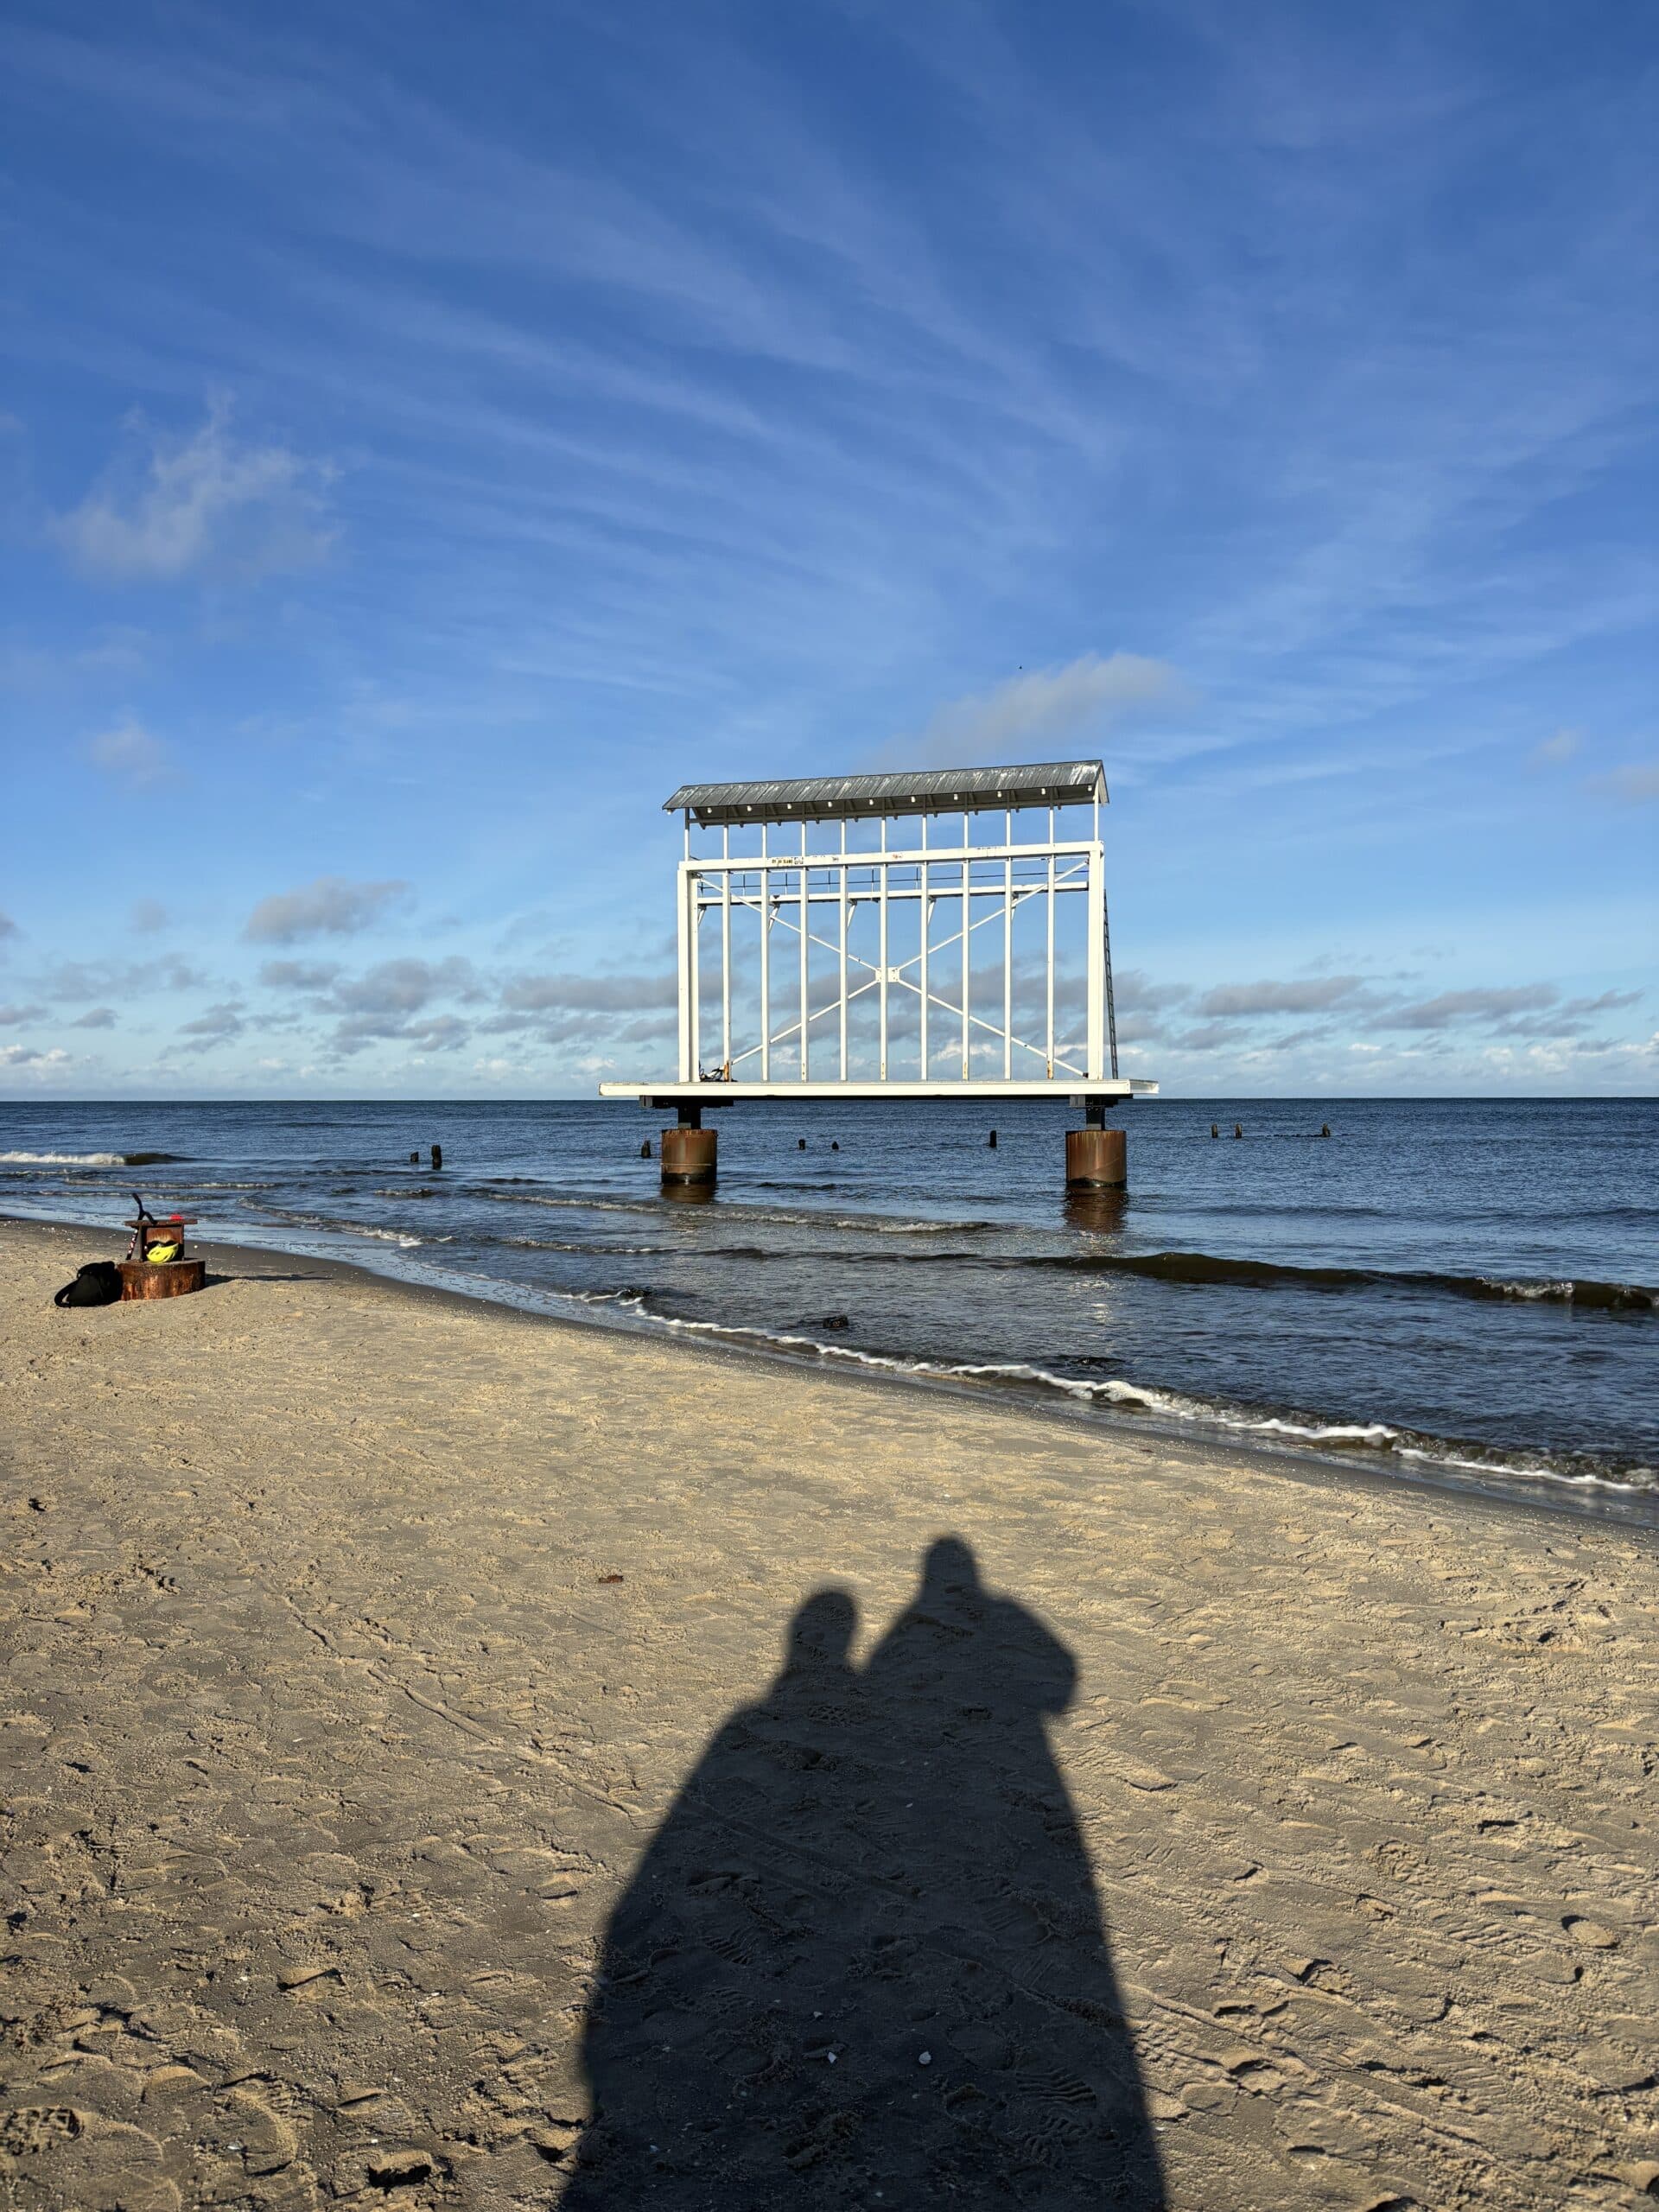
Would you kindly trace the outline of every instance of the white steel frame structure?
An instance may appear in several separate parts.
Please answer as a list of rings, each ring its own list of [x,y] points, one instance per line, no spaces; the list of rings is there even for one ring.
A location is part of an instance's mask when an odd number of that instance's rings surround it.
[[[778,783],[683,786],[664,804],[684,818],[684,851],[677,870],[678,1065],[673,1083],[604,1083],[601,1093],[664,1104],[721,1103],[741,1097],[1065,1096],[1094,1101],[1155,1092],[1156,1084],[1120,1077],[1100,811],[1108,797],[1101,763],[1089,761]],[[1086,1008],[1080,1037],[1056,1026],[1058,964],[1079,934],[1064,918],[1081,905]],[[1043,952],[1036,1007],[1015,1027],[1015,923],[1027,913],[1039,924]],[[999,951],[1001,985],[988,1006],[973,1001],[974,950],[982,942]],[[866,1001],[874,1013],[869,1074],[855,1073],[849,1012]],[[942,817],[961,817],[961,840],[942,843],[929,831]],[[875,823],[876,844],[849,842],[849,824]],[[694,831],[719,831],[718,851],[693,851]],[[1015,815],[1041,821],[1046,833],[1016,837]],[[734,832],[759,831],[759,851],[734,850]],[[754,957],[741,969],[734,941]],[[852,943],[861,910],[863,950]],[[1074,815],[1087,809],[1086,835]]]

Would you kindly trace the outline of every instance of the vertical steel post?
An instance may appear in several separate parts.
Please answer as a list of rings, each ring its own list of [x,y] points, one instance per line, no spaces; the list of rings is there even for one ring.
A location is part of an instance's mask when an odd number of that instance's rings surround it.
[[[799,883],[799,920],[800,1076],[804,1082],[809,1078],[809,955],[810,944],[808,846],[808,824],[804,820],[801,826],[801,854]]]
[[[1056,813],[1053,808],[1048,809],[1048,837],[1050,848],[1046,866],[1046,1058],[1047,1079],[1052,1080],[1054,1071],[1055,1037],[1055,931],[1056,906],[1056,861],[1052,849],[1056,837]]]
[[[1105,893],[1103,849],[1102,926],[1107,1019],[1110,1073],[1114,1081],[1119,1078],[1118,1054],[1115,1009],[1115,1001],[1109,937],[1109,923],[1108,904]]]
[[[969,988],[971,951],[970,861],[964,856],[962,864],[961,1063],[963,1080],[969,1077],[970,1050],[969,1028]],[[969,815],[963,810],[963,855],[969,851]]]
[[[878,886],[879,1050],[880,1079],[887,1080],[888,1069],[888,900],[887,825],[885,818],[880,824],[880,856],[877,864]]]
[[[770,1046],[771,1041],[769,944],[772,918],[771,876],[767,863],[767,829],[764,822],[760,826],[760,1077],[763,1083],[770,1080]]]
[[[693,869],[687,872],[687,912],[690,931],[690,1079],[700,1081],[702,1074],[701,1049],[701,1003],[700,935],[702,919],[701,875]]]
[[[1089,847],[1087,892],[1088,931],[1087,938],[1087,1075],[1090,1080],[1099,1080],[1104,1076],[1103,888],[1103,855],[1097,840]]]
[[[722,828],[721,924],[721,1027],[723,1069],[729,1071],[732,1056],[731,1015],[731,898],[730,828],[728,824]]]
[[[844,1083],[848,1078],[848,979],[849,905],[848,893],[847,824],[844,817],[841,824],[839,883],[839,1078]]]
[[[1004,861],[1004,917],[1003,920],[1004,1017],[1003,1074],[1005,1081],[1012,1076],[1012,946],[1013,894],[1012,855],[1010,849]],[[1013,842],[1012,810],[1005,815],[1005,843],[1011,849]]]
[[[930,1071],[929,1039],[931,914],[929,899],[930,867],[925,857],[919,867],[919,977],[921,992],[919,1026],[920,1080],[928,1081]],[[921,849],[925,855],[928,846],[928,818],[925,814],[921,819]]]
[[[691,1036],[690,969],[690,932],[688,888],[690,880],[690,861],[683,861],[678,872],[677,956],[678,1058],[679,1081],[692,1080],[690,1064]]]

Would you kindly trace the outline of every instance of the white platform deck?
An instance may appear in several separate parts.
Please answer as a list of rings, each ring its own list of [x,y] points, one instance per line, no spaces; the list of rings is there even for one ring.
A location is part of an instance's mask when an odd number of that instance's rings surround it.
[[[1092,1098],[1119,1100],[1158,1095],[1157,1082],[1137,1078],[1090,1080],[1070,1077],[1056,1080],[824,1081],[784,1080],[762,1083],[738,1081],[662,1082],[607,1081],[598,1086],[602,1098],[635,1098],[642,1106],[669,1107],[689,1105],[714,1108],[753,1100],[853,1101],[880,1099],[920,1101],[945,1100],[1047,1099],[1065,1103],[1082,1103]]]

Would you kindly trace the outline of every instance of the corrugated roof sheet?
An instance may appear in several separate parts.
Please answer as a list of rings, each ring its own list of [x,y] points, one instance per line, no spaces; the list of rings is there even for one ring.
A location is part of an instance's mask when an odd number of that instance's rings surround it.
[[[905,815],[1084,803],[1108,798],[1103,765],[1098,760],[991,767],[942,769],[828,778],[682,785],[663,804],[668,812],[686,811],[702,826],[773,821],[804,821]]]

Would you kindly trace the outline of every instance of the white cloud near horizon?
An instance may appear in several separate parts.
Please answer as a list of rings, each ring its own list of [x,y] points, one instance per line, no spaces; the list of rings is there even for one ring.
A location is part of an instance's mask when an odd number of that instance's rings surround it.
[[[279,444],[239,443],[231,434],[228,407],[217,402],[194,435],[173,438],[135,417],[128,426],[130,442],[78,506],[51,519],[51,532],[79,569],[91,575],[125,582],[165,582],[211,566],[217,581],[308,566],[325,556],[335,534],[327,522],[324,493],[334,471]]]
[[[1105,657],[1090,652],[1063,665],[1019,673],[982,693],[963,696],[938,708],[916,736],[893,740],[881,750],[880,764],[894,767],[972,766],[1044,757],[1071,741],[1095,740],[1130,719],[1170,712],[1191,698],[1190,689],[1166,662],[1119,651]]]
[[[410,886],[402,879],[357,882],[337,876],[321,876],[291,892],[267,896],[256,906],[244,927],[244,938],[256,943],[289,944],[308,936],[353,934],[365,929],[410,895]]]

